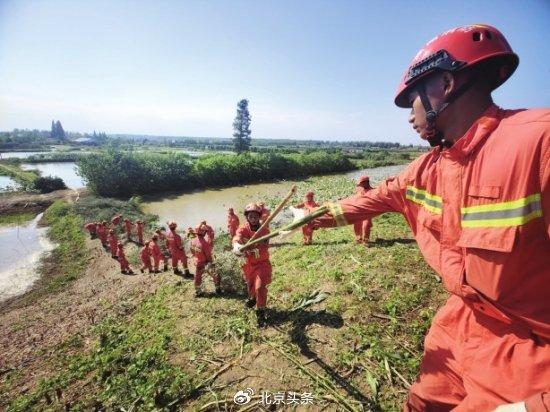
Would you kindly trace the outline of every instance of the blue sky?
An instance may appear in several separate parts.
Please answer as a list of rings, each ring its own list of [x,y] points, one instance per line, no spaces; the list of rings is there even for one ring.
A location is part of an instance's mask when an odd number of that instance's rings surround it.
[[[394,108],[393,97],[399,78],[411,59],[425,42],[446,29],[470,23],[489,23],[500,29],[520,56],[520,66],[513,78],[494,94],[497,104],[507,108],[550,106],[550,2],[546,0],[506,1],[278,1],[83,1],[0,0],[0,130],[19,128],[47,129],[52,119],[60,119],[66,130],[88,132],[99,130],[112,133],[201,136],[230,136],[237,101],[242,98],[250,99],[253,138],[296,138],[342,140],[379,140],[415,143],[420,142],[407,123],[407,110]]]

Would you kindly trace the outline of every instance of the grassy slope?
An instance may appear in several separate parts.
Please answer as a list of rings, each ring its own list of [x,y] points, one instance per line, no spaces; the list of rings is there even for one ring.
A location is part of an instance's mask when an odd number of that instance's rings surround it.
[[[27,222],[33,219],[37,215],[34,213],[17,213],[13,214],[4,214],[0,215],[0,226],[5,225],[19,225]]]
[[[422,350],[423,336],[436,309],[444,297],[432,272],[424,262],[402,218],[396,214],[376,218],[371,238],[376,241],[370,249],[354,244],[351,227],[315,232],[315,245],[307,247],[299,245],[299,233],[272,248],[273,282],[270,288],[271,328],[257,331],[253,313],[243,308],[240,294],[233,293],[222,298],[193,299],[192,284],[170,278],[160,292],[144,301],[133,312],[108,318],[97,327],[92,349],[72,356],[51,356],[60,373],[47,379],[35,390],[14,400],[12,410],[49,407],[55,409],[68,404],[77,409],[133,407],[143,410],[157,408],[180,409],[221,406],[233,408],[232,397],[237,390],[250,386],[257,390],[292,390],[313,392],[317,404],[337,403],[340,408],[360,409],[361,405],[372,409],[398,410],[405,397],[407,385],[415,379]],[[299,189],[314,188],[321,201],[337,198],[351,191],[353,185],[340,178],[312,178]],[[325,301],[309,307],[293,309],[316,288],[331,293]],[[231,267],[232,257],[218,249],[218,261],[224,268]],[[65,353],[66,347],[59,347],[59,354]]]
[[[25,171],[20,168],[18,163],[6,161],[0,161],[0,175],[5,175],[9,176],[24,186],[32,186],[34,181],[38,176],[35,171]]]

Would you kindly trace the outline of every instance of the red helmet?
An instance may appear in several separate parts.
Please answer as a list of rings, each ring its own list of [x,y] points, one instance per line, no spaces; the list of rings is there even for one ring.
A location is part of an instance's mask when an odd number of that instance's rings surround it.
[[[481,62],[491,60],[495,62],[498,68],[492,80],[492,90],[496,89],[512,75],[519,63],[519,58],[512,50],[502,33],[492,26],[481,24],[470,25],[454,28],[443,33],[431,40],[416,54],[402,78],[398,87],[394,102],[397,106],[406,108],[411,106],[407,99],[413,85],[436,70],[457,71]]]
[[[306,198],[313,198],[314,196],[314,192],[312,191],[308,191],[305,195]]]
[[[263,208],[259,204],[255,203],[251,203],[247,205],[246,206],[244,212],[245,217],[248,213],[252,212],[256,212],[260,215],[262,214]]]
[[[359,186],[363,186],[366,184],[370,185],[370,179],[368,175],[362,175],[357,181],[356,185]]]

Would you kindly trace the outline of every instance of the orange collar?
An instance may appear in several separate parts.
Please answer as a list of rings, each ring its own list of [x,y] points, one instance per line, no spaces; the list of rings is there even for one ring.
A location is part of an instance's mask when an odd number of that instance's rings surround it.
[[[502,117],[502,110],[495,105],[493,103],[472,125],[464,135],[454,143],[454,144],[449,150],[449,154],[464,157],[468,155],[494,131],[500,122]]]

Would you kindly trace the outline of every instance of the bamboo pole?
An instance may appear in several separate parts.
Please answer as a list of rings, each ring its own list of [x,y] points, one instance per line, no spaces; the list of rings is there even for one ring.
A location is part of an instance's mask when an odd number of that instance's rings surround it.
[[[289,231],[298,228],[323,215],[329,211],[328,206],[321,206],[311,213],[296,221],[289,224],[270,233],[266,235],[248,242],[247,244],[243,246],[240,250],[245,250],[254,245],[261,242],[272,238],[278,235],[284,231]]]
[[[287,195],[274,210],[262,224],[260,227],[243,247],[241,250],[249,247],[249,244],[255,240],[259,235],[262,230],[269,225],[269,224],[274,218],[284,207],[288,202],[292,196],[296,193],[297,188],[294,184],[291,189]]]

